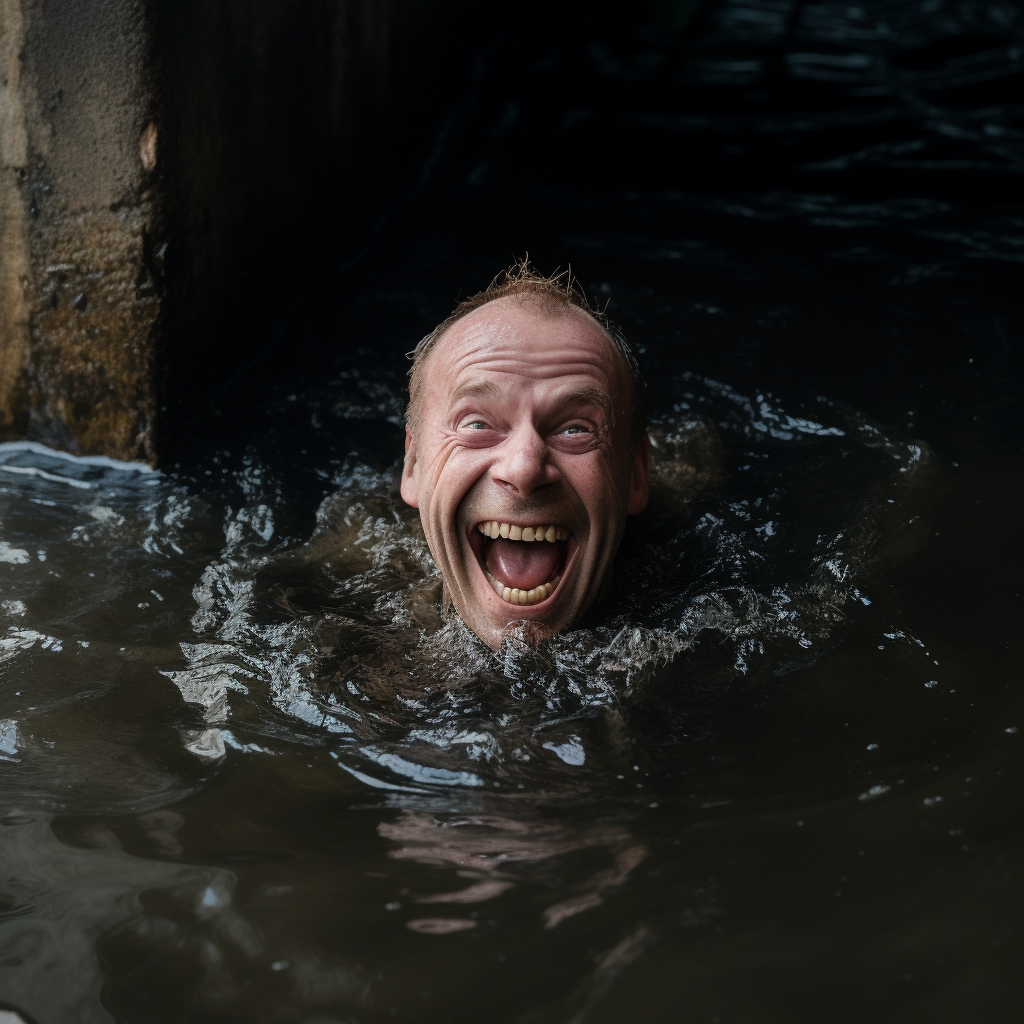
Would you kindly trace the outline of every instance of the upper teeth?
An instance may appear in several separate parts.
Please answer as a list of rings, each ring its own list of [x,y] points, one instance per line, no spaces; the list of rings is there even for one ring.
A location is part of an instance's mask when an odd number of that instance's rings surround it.
[[[478,530],[487,537],[494,538],[503,538],[515,541],[562,541],[567,539],[570,531],[565,527],[550,525],[546,526],[524,527],[496,521],[478,523]]]

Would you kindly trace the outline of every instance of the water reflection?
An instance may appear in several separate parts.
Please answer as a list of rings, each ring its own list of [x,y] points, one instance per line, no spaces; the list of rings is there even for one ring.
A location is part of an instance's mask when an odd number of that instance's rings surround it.
[[[30,1019],[52,1021],[506,1020],[524,1022],[708,1019],[1009,1019],[1019,998],[1020,943],[1012,923],[1021,858],[1019,751],[1023,721],[1013,643],[1019,623],[1015,511],[1024,499],[1012,344],[1022,233],[1019,212],[996,206],[1019,173],[1019,106],[1005,90],[1020,68],[1017,8],[1004,3],[801,4],[729,0],[688,43],[680,36],[578,42],[593,91],[557,107],[556,90],[514,82],[518,116],[480,142],[480,165],[416,243],[399,239],[386,262],[346,289],[345,324],[325,299],[294,330],[348,345],[329,373],[294,367],[253,414],[248,392],[234,442],[211,442],[169,473],[64,458],[35,446],[0,447],[0,998]],[[616,597],[582,628],[536,649],[513,639],[495,656],[440,608],[439,581],[413,517],[394,492],[404,366],[401,357],[460,284],[480,277],[537,236],[555,263],[570,257],[646,351],[657,415],[655,500],[625,549]],[[524,134],[554,122],[541,147]],[[885,427],[834,400],[873,409]]]
[[[60,957],[53,990],[41,1001],[32,972],[15,973],[4,994],[43,1019],[116,1019],[275,1020],[286,1006],[335,1018],[384,1019],[392,1006],[426,1019],[459,985],[445,966],[454,955],[472,975],[509,962],[508,929],[537,930],[549,952],[559,933],[614,898],[647,860],[650,850],[631,836],[627,818],[607,806],[586,813],[522,798],[449,801],[395,796],[374,809],[378,842],[365,851],[359,829],[340,847],[329,837],[303,845],[303,871],[268,850],[237,859],[231,867],[194,861],[219,859],[207,826],[189,827],[190,816],[163,810],[129,818],[67,817],[51,821],[12,816],[4,824],[19,829],[17,859],[7,856],[6,963],[11,968]],[[579,1008],[599,997],[619,971],[651,944],[660,925],[628,915],[604,945],[552,988],[558,1005]],[[494,980],[516,1014],[532,1003],[502,975]],[[17,926],[16,917],[52,915],[50,927]],[[64,865],[65,881],[53,881],[53,863]],[[397,927],[410,938],[380,942]],[[280,836],[280,819],[264,832]]]
[[[393,471],[349,456],[338,469],[311,538],[299,545],[277,534],[289,497],[264,462],[247,454],[219,518],[214,496],[163,478],[125,481],[105,466],[85,504],[53,500],[34,529],[33,546],[47,557],[8,562],[24,579],[1,650],[9,673],[1,753],[14,772],[7,798],[49,811],[13,845],[6,948],[16,964],[39,963],[46,951],[19,922],[45,904],[61,906],[52,940],[82,951],[68,967],[70,999],[120,1017],[259,1020],[264,1006],[288,1003],[372,1018],[414,997],[394,994],[416,974],[363,949],[363,936],[402,927],[411,942],[478,942],[462,951],[485,973],[483,956],[500,965],[508,928],[555,937],[605,915],[596,962],[584,955],[549,992],[550,1007],[575,1013],[596,1005],[618,972],[656,944],[665,927],[648,876],[655,849],[635,825],[668,799],[657,737],[708,735],[700,707],[714,695],[759,685],[814,663],[854,607],[872,609],[865,573],[885,545],[905,537],[930,456],[920,444],[890,439],[862,417],[824,398],[749,395],[688,374],[668,386],[675,400],[651,428],[656,455],[652,509],[626,544],[616,596],[583,627],[535,648],[513,636],[496,655],[438,606],[438,579],[414,517],[397,500]],[[314,835],[304,806],[377,792],[361,838]],[[101,583],[117,614],[99,621],[88,588],[40,591],[54,573],[86,580],[113,551],[124,568]],[[688,803],[707,811],[736,802],[697,783]],[[89,888],[51,881],[65,849]],[[23,473],[30,498],[66,482]],[[701,928],[714,912],[699,894],[686,911]],[[408,951],[443,975],[441,947]],[[222,799],[205,781],[212,769],[239,795]],[[360,380],[391,408],[387,384]],[[35,880],[23,867],[35,859],[48,867]],[[912,638],[890,631],[893,641],[915,652]],[[45,610],[55,605],[80,609],[61,618]]]
[[[633,840],[628,831],[618,824],[592,825],[566,824],[523,800],[509,814],[507,801],[493,813],[455,814],[443,806],[432,811],[404,806],[398,819],[378,825],[379,834],[397,845],[387,856],[451,870],[466,883],[455,890],[413,895],[415,904],[452,904],[460,908],[495,899],[524,879],[520,865],[528,866],[527,881],[535,885],[539,878],[573,878],[574,893],[566,897],[564,881],[556,885],[560,898],[540,911],[544,929],[552,929],[569,918],[600,905],[607,893],[619,888],[648,855],[645,847]],[[416,917],[406,920],[405,926],[415,931],[437,934],[476,927],[477,916]],[[554,859],[568,860],[573,854],[600,851],[607,865],[578,875],[566,870],[564,864],[547,864]]]
[[[48,815],[11,810],[0,821],[4,839],[0,846],[0,864],[4,880],[0,903],[0,976],[5,1003],[30,1010],[35,1020],[105,1022],[111,1019],[105,1005],[103,975],[97,963],[96,936],[120,927],[131,916],[139,893],[152,890],[201,892],[224,884],[223,873],[125,855],[116,836],[99,821],[77,828],[70,837],[65,829],[55,833]],[[158,831],[166,834],[168,821],[158,814],[156,818],[142,816]],[[46,983],[41,985],[41,972],[45,972]]]

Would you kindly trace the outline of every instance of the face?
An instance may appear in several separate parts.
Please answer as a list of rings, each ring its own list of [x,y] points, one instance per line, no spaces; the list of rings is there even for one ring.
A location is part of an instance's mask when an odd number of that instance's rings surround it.
[[[634,453],[630,440],[632,416],[628,371],[609,337],[591,317],[572,307],[560,315],[549,314],[533,302],[515,297],[491,301],[455,323],[438,341],[421,368],[419,412],[412,432],[407,431],[402,496],[419,510],[425,535],[454,605],[467,625],[495,650],[513,624],[526,622],[542,637],[573,625],[607,590],[627,516],[644,510],[648,495],[648,448],[646,442]]]

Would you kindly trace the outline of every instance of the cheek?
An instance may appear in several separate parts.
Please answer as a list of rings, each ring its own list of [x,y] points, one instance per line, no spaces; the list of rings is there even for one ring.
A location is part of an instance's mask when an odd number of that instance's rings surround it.
[[[603,517],[624,502],[626,487],[623,476],[609,460],[603,457],[599,457],[575,468],[573,484],[578,494],[593,514]]]
[[[452,445],[441,450],[431,465],[428,484],[431,494],[431,504],[446,511],[457,507],[469,490],[486,470],[487,460],[481,453],[460,446]]]
[[[457,450],[450,438],[443,435],[439,438],[435,438],[433,445],[421,447],[420,471],[429,489],[433,490],[441,479],[447,475],[454,456]]]

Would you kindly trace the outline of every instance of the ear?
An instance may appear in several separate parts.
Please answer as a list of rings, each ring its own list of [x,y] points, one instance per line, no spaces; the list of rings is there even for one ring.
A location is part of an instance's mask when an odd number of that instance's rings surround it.
[[[631,469],[627,509],[627,514],[634,515],[644,511],[647,506],[649,497],[649,478],[650,444],[649,437],[645,434],[637,449]]]
[[[405,436],[405,456],[401,482],[401,496],[407,504],[415,508],[419,508],[418,491],[419,481],[418,464],[415,441],[411,432],[407,426]]]

